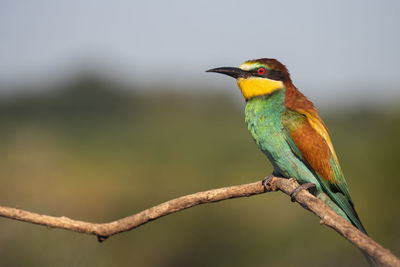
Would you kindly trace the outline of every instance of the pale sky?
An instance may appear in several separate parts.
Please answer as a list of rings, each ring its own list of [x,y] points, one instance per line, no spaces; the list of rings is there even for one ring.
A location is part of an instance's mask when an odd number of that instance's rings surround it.
[[[236,66],[248,59],[267,57],[277,58],[287,65],[297,86],[312,98],[327,102],[342,102],[344,94],[347,98],[356,98],[368,88],[364,97],[399,96],[400,86],[400,1],[337,0],[333,1],[247,1],[223,0],[182,1],[172,0],[167,1],[37,0],[0,0],[0,84],[3,91],[13,84],[53,81],[63,76],[72,75],[81,69],[94,67],[112,77],[142,84],[164,83],[175,87],[184,88],[193,83],[201,84],[204,90],[225,89],[235,86],[234,82],[226,77],[205,73],[206,69],[222,66]]]

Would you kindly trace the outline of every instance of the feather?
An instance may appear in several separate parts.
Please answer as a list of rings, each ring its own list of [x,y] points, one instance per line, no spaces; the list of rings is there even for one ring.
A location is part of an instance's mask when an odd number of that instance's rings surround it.
[[[366,233],[365,229],[360,220],[358,215],[355,210],[353,202],[349,192],[347,184],[338,162],[337,158],[328,142],[330,140],[328,132],[322,121],[317,117],[320,123],[316,125],[323,125],[325,130],[324,134],[320,134],[319,129],[314,128],[306,114],[292,110],[287,110],[282,117],[282,124],[284,128],[285,137],[294,154],[296,154],[318,177],[323,188],[326,193],[343,211],[351,222],[362,231]]]

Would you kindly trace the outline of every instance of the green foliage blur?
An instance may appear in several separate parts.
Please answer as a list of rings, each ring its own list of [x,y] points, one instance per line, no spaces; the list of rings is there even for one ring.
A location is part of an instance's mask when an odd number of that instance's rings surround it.
[[[93,222],[109,222],[135,213],[167,200],[187,194],[214,188],[258,181],[272,172],[271,166],[252,140],[244,122],[243,107],[227,93],[210,94],[176,91],[160,88],[149,93],[88,75],[38,94],[25,95],[0,101],[0,205],[20,208],[35,212]],[[318,218],[292,202],[281,192],[262,195],[199,206],[157,220],[126,233],[116,235],[101,243],[93,236],[24,223],[2,218],[0,222],[0,257],[2,266],[264,266],[365,266],[366,262],[361,253],[333,230],[320,226]],[[396,254],[400,255],[400,215],[398,211],[400,180],[398,170],[399,162],[400,110],[377,110],[366,108],[322,115],[332,133],[334,144],[361,219],[372,237]]]

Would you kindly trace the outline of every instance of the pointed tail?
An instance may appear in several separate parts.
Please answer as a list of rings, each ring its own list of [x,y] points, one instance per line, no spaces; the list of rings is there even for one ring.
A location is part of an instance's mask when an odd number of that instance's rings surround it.
[[[343,194],[330,192],[327,194],[323,192],[317,195],[317,197],[327,204],[330,207],[339,215],[344,218],[351,223],[358,229],[365,234],[368,235],[368,234],[359,217],[352,203],[349,202]],[[360,250],[368,262],[369,266],[374,267],[379,267],[380,265],[371,257],[366,253],[364,251]]]

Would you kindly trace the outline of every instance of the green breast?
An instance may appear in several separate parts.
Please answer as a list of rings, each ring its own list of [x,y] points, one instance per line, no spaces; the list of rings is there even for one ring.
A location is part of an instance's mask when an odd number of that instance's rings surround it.
[[[245,120],[251,133],[253,138],[259,147],[267,156],[276,169],[277,168],[276,163],[288,147],[283,132],[282,121],[282,117],[285,110],[284,101],[285,97],[284,93],[284,89],[275,92],[269,95],[253,98],[247,101],[245,112]]]

